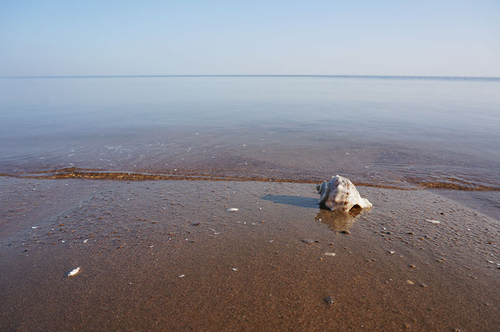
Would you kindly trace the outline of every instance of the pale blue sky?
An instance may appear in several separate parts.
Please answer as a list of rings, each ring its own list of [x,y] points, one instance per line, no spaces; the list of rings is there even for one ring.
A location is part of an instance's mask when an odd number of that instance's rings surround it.
[[[436,0],[294,1],[237,1],[124,1],[62,1],[0,0],[0,76],[63,75],[134,75],[189,74],[302,74],[325,75],[406,75],[429,76],[487,76],[500,77],[500,0]]]

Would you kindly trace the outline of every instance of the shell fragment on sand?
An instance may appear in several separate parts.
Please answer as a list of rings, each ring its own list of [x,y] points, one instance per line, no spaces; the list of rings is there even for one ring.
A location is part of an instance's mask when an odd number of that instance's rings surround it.
[[[236,212],[240,209],[236,208],[229,208],[225,211],[230,212]]]
[[[301,241],[307,244],[319,243],[319,241],[318,240],[306,239],[301,239]]]
[[[316,185],[316,189],[321,196],[319,204],[325,206],[331,210],[346,212],[350,210],[355,206],[358,206],[363,209],[372,207],[372,205],[366,198],[362,198],[352,182],[348,179],[342,176],[336,175],[329,182],[325,181],[322,184]]]
[[[434,224],[440,224],[440,221],[432,219],[426,219],[426,221]]]
[[[76,268],[70,271],[66,274],[68,277],[72,277],[76,275],[80,272],[81,268],[79,267]]]

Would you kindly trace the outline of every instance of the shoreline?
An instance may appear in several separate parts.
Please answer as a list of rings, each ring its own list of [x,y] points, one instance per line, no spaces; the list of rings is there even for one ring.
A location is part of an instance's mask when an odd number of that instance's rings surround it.
[[[49,170],[36,173],[30,172],[26,172],[15,174],[0,173],[0,178],[11,178],[24,179],[47,180],[82,179],[86,180],[125,181],[181,181],[185,180],[192,181],[224,181],[247,182],[268,182],[283,183],[316,184],[323,181],[323,177],[312,178],[306,175],[299,176],[300,179],[292,179],[291,176],[281,175],[277,177],[267,177],[248,174],[250,175],[238,174],[232,176],[221,174],[217,176],[208,175],[207,172],[199,171],[195,173],[171,172],[163,174],[161,173],[152,173],[136,171],[104,171],[96,169],[82,169],[75,167],[69,167],[50,171]],[[377,188],[400,190],[417,190],[432,189],[454,191],[500,192],[500,188],[495,185],[487,185],[455,180],[442,181],[416,180],[412,181],[408,180],[396,182],[388,182],[384,184],[375,184],[367,182],[357,181],[358,186]]]
[[[193,330],[360,330],[445,330],[450,329],[495,331],[500,324],[500,295],[492,291],[500,287],[500,223],[494,203],[498,192],[441,192],[434,190],[401,190],[356,186],[374,205],[373,209],[344,220],[317,208],[318,196],[311,184],[278,182],[190,181],[106,181],[0,178],[1,203],[0,276],[0,325],[7,330],[126,329]],[[73,277],[67,277],[66,273],[78,267],[82,270]],[[225,211],[230,207],[239,208],[235,213]],[[481,214],[481,204],[490,206]],[[438,225],[426,220],[439,220]]]

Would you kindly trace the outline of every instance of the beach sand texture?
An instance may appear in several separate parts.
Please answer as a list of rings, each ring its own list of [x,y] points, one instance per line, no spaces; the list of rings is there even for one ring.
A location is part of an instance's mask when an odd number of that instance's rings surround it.
[[[120,330],[293,331],[400,331],[497,331],[500,326],[500,237],[498,203],[500,196],[497,191],[475,192],[456,192],[433,190],[399,190],[356,186],[361,194],[374,204],[371,210],[344,216],[318,209],[318,196],[313,184],[294,183],[210,181],[134,181],[21,179],[4,177],[0,179],[0,331]],[[78,267],[80,272],[70,277],[66,274]],[[228,208],[238,208],[237,212],[227,212]]]

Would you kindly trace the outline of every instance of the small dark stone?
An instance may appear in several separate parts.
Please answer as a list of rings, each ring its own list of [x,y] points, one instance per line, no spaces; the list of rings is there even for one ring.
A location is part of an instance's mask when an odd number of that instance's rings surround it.
[[[332,305],[336,302],[335,301],[332,297],[328,296],[329,297],[325,297],[324,300],[327,304],[331,306]]]
[[[190,225],[193,226],[199,226],[200,224],[200,222],[194,222]]]
[[[348,235],[352,233],[348,230],[344,230],[339,232],[343,234],[348,234]]]

